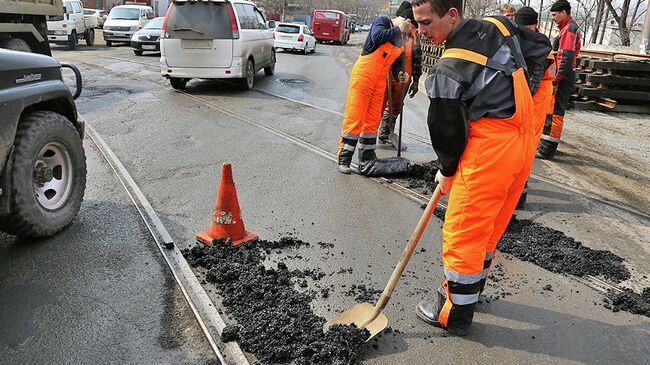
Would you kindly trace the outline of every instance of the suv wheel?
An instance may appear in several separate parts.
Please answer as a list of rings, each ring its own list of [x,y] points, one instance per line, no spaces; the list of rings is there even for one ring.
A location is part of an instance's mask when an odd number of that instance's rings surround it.
[[[112,41],[107,41],[109,40],[105,41],[107,47],[112,47]]]
[[[11,50],[27,52],[32,52],[32,50],[28,43],[22,39],[18,38],[11,38],[7,40],[0,43],[0,48],[3,48]]]
[[[36,111],[23,116],[17,130],[9,174],[11,190],[9,215],[0,219],[0,229],[9,233],[23,237],[45,237],[53,235],[64,229],[76,215],[83,199],[86,182],[86,162],[81,138],[77,130],[67,118],[57,113],[49,111]]]
[[[77,36],[76,31],[73,30],[71,34],[68,37],[68,49],[70,50],[74,50],[76,49],[77,41]]]
[[[248,59],[245,71],[245,77],[240,81],[240,85],[243,90],[249,90],[253,88],[254,84],[255,70],[253,61],[250,59]]]
[[[186,86],[189,81],[189,79],[185,78],[170,78],[170,84],[174,89],[178,90],[182,90],[186,89]]]
[[[89,46],[93,46],[94,44],[95,34],[94,29],[90,28],[86,31],[85,37],[86,45]]]
[[[133,50],[134,54],[138,56],[142,56],[143,55],[143,51],[141,50]]]
[[[276,55],[275,50],[272,55],[272,61],[271,65],[264,68],[264,72],[266,76],[271,76],[274,74],[276,61]]]

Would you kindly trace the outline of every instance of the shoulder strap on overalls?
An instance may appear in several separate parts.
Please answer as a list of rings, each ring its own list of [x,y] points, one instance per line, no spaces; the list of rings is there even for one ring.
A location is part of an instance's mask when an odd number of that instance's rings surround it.
[[[505,24],[500,20],[496,18],[492,17],[485,17],[484,20],[493,24],[497,27],[506,40],[506,42],[511,51],[514,58],[515,64],[517,69],[525,67],[525,61],[522,56],[521,52],[518,52],[515,42],[510,32]],[[487,66],[493,68],[503,71],[509,74],[511,72],[506,71],[503,65],[492,62],[488,62]]]

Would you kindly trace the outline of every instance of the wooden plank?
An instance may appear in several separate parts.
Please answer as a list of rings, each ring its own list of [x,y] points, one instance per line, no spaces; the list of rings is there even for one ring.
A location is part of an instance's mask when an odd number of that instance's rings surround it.
[[[646,87],[650,92],[650,78],[635,77],[631,77],[611,75],[604,75],[584,74],[587,83],[593,85],[601,84],[612,85],[639,86]]]
[[[647,101],[650,101],[650,92],[639,91],[621,90],[606,89],[606,88],[599,89],[586,87],[581,87],[578,93],[582,96],[594,97],[611,98],[619,101],[622,100]]]
[[[612,70],[629,71],[646,72],[650,72],[650,62],[621,62],[611,61],[593,60],[589,62],[589,68],[599,70]]]
[[[650,114],[650,105],[636,105],[616,104],[614,108],[609,108],[605,106],[599,104],[593,101],[582,102],[578,101],[573,101],[575,110],[592,110],[606,112],[636,113],[643,114]]]

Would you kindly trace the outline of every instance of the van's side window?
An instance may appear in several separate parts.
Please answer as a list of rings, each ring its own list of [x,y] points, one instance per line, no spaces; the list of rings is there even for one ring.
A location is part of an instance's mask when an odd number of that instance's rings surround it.
[[[240,25],[242,29],[254,29],[256,21],[254,19],[254,15],[252,11],[252,7],[248,6],[244,4],[234,4],[239,19]],[[247,12],[247,8],[251,8],[249,12]]]
[[[266,21],[260,11],[256,8],[254,8],[254,10],[256,17],[256,28],[259,29],[267,29]]]
[[[81,13],[82,11],[82,9],[79,3],[77,2],[72,2],[72,6],[74,14],[75,13]]]

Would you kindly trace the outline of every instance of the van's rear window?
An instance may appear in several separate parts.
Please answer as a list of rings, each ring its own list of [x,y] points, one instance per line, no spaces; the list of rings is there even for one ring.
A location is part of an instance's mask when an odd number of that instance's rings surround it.
[[[278,25],[276,29],[277,32],[286,33],[296,34],[300,33],[300,27],[296,26],[286,25]]]
[[[315,13],[315,17],[317,20],[338,21],[340,18],[340,14],[338,13],[326,11],[319,11]]]
[[[226,3],[224,2],[214,2],[210,1],[202,2],[186,1],[188,2],[174,2],[166,27],[166,32],[169,33],[169,38],[184,39],[232,39],[232,34],[230,20]]]

